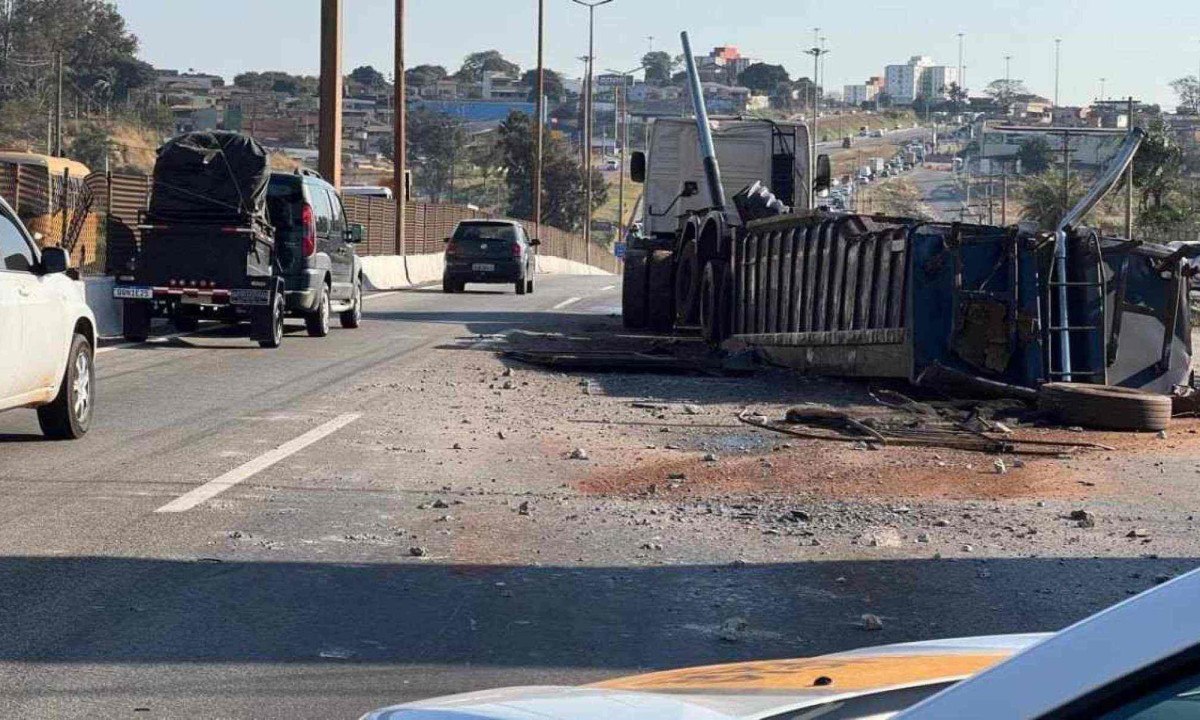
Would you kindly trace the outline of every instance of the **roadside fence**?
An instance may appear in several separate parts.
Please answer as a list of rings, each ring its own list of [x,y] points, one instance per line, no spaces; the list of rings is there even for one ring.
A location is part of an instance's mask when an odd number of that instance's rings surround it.
[[[150,176],[138,174],[96,173],[83,177],[56,175],[36,166],[0,163],[0,195],[10,202],[31,231],[43,234],[42,245],[61,245],[70,251],[78,266],[88,273],[115,275],[126,268],[136,254],[140,240],[138,226],[141,213],[147,209],[152,185]],[[406,213],[406,248],[395,247],[395,204],[383,198],[348,197],[344,199],[348,221],[365,225],[366,237],[358,252],[361,256],[442,253],[445,238],[450,237],[458,221],[494,217],[472,206],[408,202]],[[582,235],[542,225],[538,252],[586,264],[588,255]],[[619,262],[610,250],[594,243],[589,264],[611,272],[620,272]],[[535,236],[532,222],[520,221],[531,237]]]

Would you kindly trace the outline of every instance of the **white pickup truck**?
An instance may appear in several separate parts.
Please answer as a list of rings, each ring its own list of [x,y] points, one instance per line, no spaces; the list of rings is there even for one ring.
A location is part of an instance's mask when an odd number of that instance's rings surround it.
[[[39,249],[33,238],[7,203],[0,198],[0,411],[18,408],[36,408],[41,429],[50,439],[77,439],[85,435],[91,426],[95,397],[94,352],[96,345],[95,319],[85,300],[83,283],[68,274],[69,256],[62,248]]]

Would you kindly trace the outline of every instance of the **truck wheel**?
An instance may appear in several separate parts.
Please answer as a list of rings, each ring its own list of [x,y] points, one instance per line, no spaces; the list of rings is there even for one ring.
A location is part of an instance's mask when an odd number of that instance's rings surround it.
[[[721,260],[716,267],[716,324],[719,331],[717,343],[722,343],[732,337],[734,333],[733,321],[735,304],[734,273],[731,264],[728,260]]]
[[[626,329],[635,330],[645,329],[647,322],[647,256],[643,253],[639,251],[628,253],[625,259],[624,266],[622,292],[622,312],[623,324]]]
[[[277,292],[273,294],[272,305],[256,309],[252,324],[254,332],[254,338],[262,348],[273,349],[281,346],[283,337],[285,308],[282,294]]]
[[[76,334],[73,338],[66,367],[59,392],[51,404],[38,408],[37,413],[40,427],[47,438],[55,440],[69,440],[81,438],[89,431],[92,419],[95,395],[93,347],[85,336]]]
[[[345,311],[340,314],[340,324],[345,329],[356,329],[360,327],[363,313],[363,291],[362,280],[360,277],[354,287],[354,295],[351,308]]]
[[[674,309],[675,292],[674,271],[675,257],[672,251],[654,251],[649,257],[647,265],[647,325],[653,332],[668,333],[674,329],[675,314]]]
[[[720,293],[718,288],[720,268],[717,261],[711,261],[705,264],[701,285],[699,318],[703,339],[711,346],[718,346],[722,341],[722,319],[718,310]]]
[[[149,337],[151,326],[152,309],[149,302],[125,300],[123,306],[123,337],[129,342],[143,342]]]
[[[1172,417],[1172,397],[1128,388],[1075,383],[1057,382],[1043,385],[1039,390],[1038,401],[1039,409],[1050,413],[1064,423],[1099,429],[1126,431],[1154,432],[1166,429]]]
[[[322,285],[317,301],[317,309],[305,316],[306,329],[309,336],[320,338],[327,337],[330,329],[330,301],[328,287]]]
[[[699,313],[700,288],[704,268],[700,267],[698,247],[694,241],[689,241],[684,246],[678,256],[675,271],[674,301],[676,326],[694,326],[698,323]]]

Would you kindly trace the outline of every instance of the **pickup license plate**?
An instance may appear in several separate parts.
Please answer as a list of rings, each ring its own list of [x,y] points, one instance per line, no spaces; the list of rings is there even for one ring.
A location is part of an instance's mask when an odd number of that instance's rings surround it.
[[[234,289],[230,291],[230,304],[235,305],[256,305],[261,306],[270,304],[270,290],[265,288],[263,289],[246,289]]]
[[[149,287],[127,287],[119,286],[114,288],[113,294],[114,299],[153,300],[153,289]]]
[[[495,271],[495,265],[486,263],[476,263],[472,265],[473,272],[490,272]]]

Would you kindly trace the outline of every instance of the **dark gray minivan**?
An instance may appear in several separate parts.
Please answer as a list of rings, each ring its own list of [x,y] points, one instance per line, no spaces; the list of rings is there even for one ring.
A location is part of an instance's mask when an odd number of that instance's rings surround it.
[[[534,249],[541,243],[536,239],[530,239],[520,222],[505,220],[466,220],[459,223],[453,235],[446,242],[443,288],[444,293],[463,292],[466,283],[501,284],[513,284],[517,295],[533,293],[536,268]]]
[[[276,229],[276,251],[285,284],[286,307],[290,316],[304,318],[309,335],[321,338],[328,334],[331,313],[339,313],[342,328],[358,328],[362,317],[363,278],[361,264],[354,247],[363,241],[364,227],[348,223],[342,201],[336,189],[317,174],[303,170],[296,173],[271,173],[268,189],[268,207],[271,221]]]

